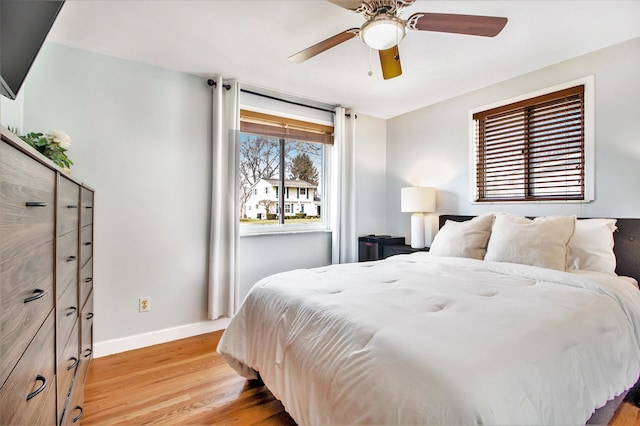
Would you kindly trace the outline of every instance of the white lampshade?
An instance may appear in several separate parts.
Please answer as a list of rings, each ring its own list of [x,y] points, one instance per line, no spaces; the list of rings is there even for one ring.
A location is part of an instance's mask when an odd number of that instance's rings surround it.
[[[406,36],[406,27],[402,21],[395,17],[384,15],[379,16],[366,22],[361,28],[360,35],[363,41],[370,47],[377,50],[386,50],[398,44]]]
[[[401,189],[401,212],[419,212],[424,213],[436,211],[435,189],[431,187],[407,187]]]

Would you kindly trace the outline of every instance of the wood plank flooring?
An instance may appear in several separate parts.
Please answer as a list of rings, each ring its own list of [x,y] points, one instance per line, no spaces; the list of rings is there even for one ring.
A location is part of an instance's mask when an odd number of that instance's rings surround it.
[[[235,373],[220,357],[215,350],[222,332],[216,332],[96,359],[91,364],[85,389],[84,413],[81,421],[83,425],[140,425],[144,424],[183,425],[193,424],[278,425],[295,425],[280,403],[264,385],[247,381]],[[640,410],[629,403],[624,403],[611,421],[610,426],[640,425]]]
[[[85,388],[84,415],[81,421],[83,425],[146,424],[229,424],[296,425],[265,385],[248,381],[235,373],[217,354],[216,348],[222,332],[216,332],[96,359],[91,363]]]

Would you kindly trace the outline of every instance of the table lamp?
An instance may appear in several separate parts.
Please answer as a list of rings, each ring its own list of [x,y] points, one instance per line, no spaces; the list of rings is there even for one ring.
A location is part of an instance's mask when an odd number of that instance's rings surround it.
[[[411,217],[411,248],[425,248],[425,217],[423,213],[435,212],[435,189],[430,187],[407,187],[401,189],[401,211],[413,213]]]

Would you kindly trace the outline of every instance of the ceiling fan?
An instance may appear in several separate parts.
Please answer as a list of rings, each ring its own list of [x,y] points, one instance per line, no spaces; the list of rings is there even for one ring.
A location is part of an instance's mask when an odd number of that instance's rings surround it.
[[[391,79],[402,74],[398,48],[398,44],[405,36],[408,30],[432,31],[472,35],[490,37],[494,37],[503,29],[507,22],[507,18],[487,16],[433,13],[415,13],[405,20],[399,17],[403,9],[413,4],[416,0],[329,0],[330,2],[363,15],[367,21],[359,28],[352,28],[335,35],[289,57],[290,61],[298,63],[309,59],[358,35],[369,47],[378,50],[384,79]]]

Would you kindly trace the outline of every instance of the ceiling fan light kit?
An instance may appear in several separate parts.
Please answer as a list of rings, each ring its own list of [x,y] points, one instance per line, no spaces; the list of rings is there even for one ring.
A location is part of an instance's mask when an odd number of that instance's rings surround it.
[[[407,31],[404,21],[396,17],[387,15],[379,15],[374,18],[364,23],[360,30],[360,35],[363,41],[370,47],[377,50],[385,50],[397,45],[405,36]]]
[[[413,4],[416,0],[328,0],[336,5],[361,14],[365,17],[366,21],[359,29],[355,28],[344,31],[318,43],[289,57],[291,62],[303,62],[358,35],[366,45],[379,51],[380,61],[384,80],[402,75],[398,46],[399,42],[403,40],[408,30],[441,32],[489,37],[493,37],[499,34],[507,23],[507,18],[487,16],[433,13],[415,13],[406,20],[401,19],[399,15],[403,9]]]

